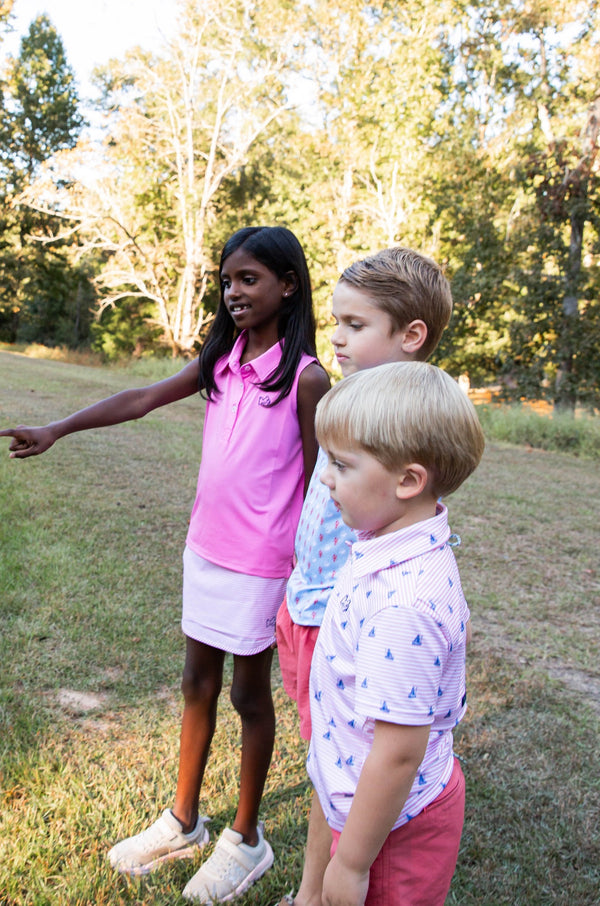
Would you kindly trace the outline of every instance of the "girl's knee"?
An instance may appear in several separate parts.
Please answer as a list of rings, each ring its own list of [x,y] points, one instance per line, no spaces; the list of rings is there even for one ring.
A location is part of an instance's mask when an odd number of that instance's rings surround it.
[[[190,704],[200,702],[214,702],[219,696],[222,684],[224,652],[213,648],[188,637],[186,641],[186,656],[181,685],[181,690],[185,701]]]
[[[183,672],[181,684],[181,689],[185,702],[189,703],[203,701],[212,702],[217,700],[220,694],[222,685],[222,679],[220,675],[219,676],[196,669],[187,663]]]
[[[271,689],[271,668],[273,652],[270,648],[257,654],[249,656],[235,656],[233,678],[230,695],[230,699],[234,708],[241,717],[250,719],[263,718],[273,710],[273,705]]]
[[[274,711],[274,707],[272,697],[270,685],[257,689],[256,686],[248,687],[241,683],[234,682],[231,687],[230,698],[232,705],[241,718],[251,719],[262,718]]]

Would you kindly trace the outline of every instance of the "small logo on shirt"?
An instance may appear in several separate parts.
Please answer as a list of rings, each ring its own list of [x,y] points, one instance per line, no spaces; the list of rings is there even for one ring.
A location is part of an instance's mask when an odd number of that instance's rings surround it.
[[[351,601],[349,595],[346,595],[340,600],[339,605],[342,612],[347,612],[350,606]]]
[[[262,395],[258,397],[258,405],[263,407],[268,408],[271,406],[271,401],[269,397],[264,395]]]

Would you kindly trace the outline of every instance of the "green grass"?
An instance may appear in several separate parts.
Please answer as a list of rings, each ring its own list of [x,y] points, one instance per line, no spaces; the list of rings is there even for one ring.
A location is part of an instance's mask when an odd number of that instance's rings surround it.
[[[201,445],[202,403],[188,399],[135,423],[65,438],[42,457],[19,463],[0,453],[0,622],[0,797],[0,902],[3,906],[182,905],[181,890],[197,863],[171,864],[147,879],[131,880],[115,875],[106,863],[106,850],[118,839],[140,829],[172,801],[177,768],[183,642],[180,630],[181,553],[194,492]],[[600,494],[598,464],[585,459],[490,440],[480,470],[448,501],[453,529],[463,538],[457,554],[475,631],[469,655],[469,711],[455,738],[467,779],[467,813],[459,861],[448,904],[496,906],[591,906],[600,900],[600,758],[597,745],[600,715],[600,582],[596,502]],[[310,792],[294,709],[283,692],[276,664],[274,681],[278,720],[276,749],[262,810],[276,857],[274,868],[239,901],[240,906],[268,906],[299,882]],[[40,424],[147,378],[124,370],[71,365],[0,352],[0,425]],[[211,839],[234,817],[240,728],[224,691],[200,808],[212,816]]]

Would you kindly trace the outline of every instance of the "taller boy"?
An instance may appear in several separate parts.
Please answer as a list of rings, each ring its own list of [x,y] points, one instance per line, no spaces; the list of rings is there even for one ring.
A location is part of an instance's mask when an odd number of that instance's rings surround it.
[[[343,376],[387,363],[427,359],[435,349],[452,313],[452,298],[449,284],[438,265],[431,259],[409,248],[397,247],[384,250],[351,265],[343,272],[333,293],[332,313],[337,325],[332,341]],[[303,506],[295,542],[296,565],[287,585],[286,597],[277,615],[277,642],[283,683],[288,695],[296,701],[300,718],[300,734],[307,741],[311,735],[309,680],[312,656],[325,609],[339,572],[348,557],[349,543],[356,540],[355,532],[344,523],[320,476],[327,463],[327,455],[320,451]],[[280,903],[298,906],[320,906],[323,873],[329,860],[330,835],[326,824],[319,819],[309,833],[301,886],[295,897],[288,895]],[[322,814],[316,802],[311,821],[315,810],[320,819]]]
[[[449,284],[438,265],[431,259],[411,249],[398,247],[384,250],[351,265],[343,272],[333,293],[332,313],[337,325],[332,341],[343,376],[386,363],[427,359],[435,349],[452,313],[452,298]],[[325,452],[320,451],[303,506],[295,543],[296,565],[287,584],[286,597],[277,615],[277,638],[281,671],[286,692],[297,702],[300,718],[300,732],[303,739],[310,740],[309,676],[312,654],[327,602],[348,551],[347,541],[355,541],[355,533],[344,522],[319,478],[327,462]]]

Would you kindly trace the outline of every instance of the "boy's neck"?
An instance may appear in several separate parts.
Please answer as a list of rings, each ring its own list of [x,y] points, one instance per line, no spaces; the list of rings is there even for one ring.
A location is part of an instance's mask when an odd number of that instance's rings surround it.
[[[437,498],[432,497],[429,493],[425,493],[404,502],[403,512],[399,518],[394,522],[393,526],[389,526],[385,531],[375,532],[373,537],[380,537],[391,532],[398,531],[428,520],[434,517],[437,513]]]

